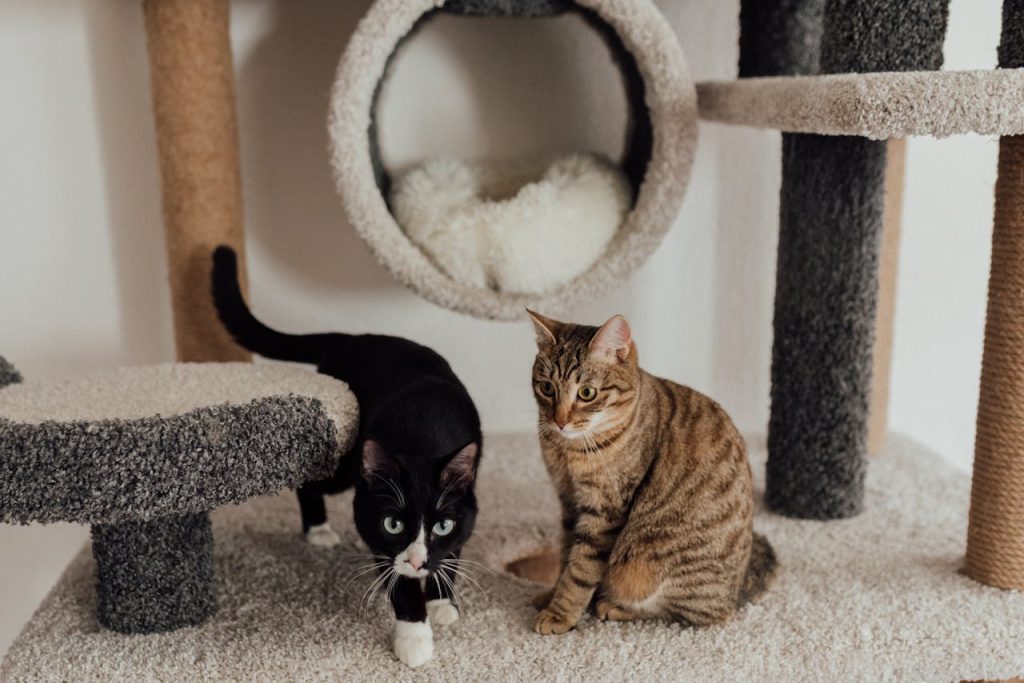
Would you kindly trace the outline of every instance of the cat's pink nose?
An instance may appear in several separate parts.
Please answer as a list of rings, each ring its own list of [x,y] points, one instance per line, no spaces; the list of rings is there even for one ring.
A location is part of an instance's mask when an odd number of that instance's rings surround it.
[[[559,429],[563,429],[568,422],[568,418],[562,419],[556,417],[554,420],[555,423]]]
[[[407,560],[409,564],[414,568],[412,569],[418,570],[424,565],[425,558],[410,555]]]

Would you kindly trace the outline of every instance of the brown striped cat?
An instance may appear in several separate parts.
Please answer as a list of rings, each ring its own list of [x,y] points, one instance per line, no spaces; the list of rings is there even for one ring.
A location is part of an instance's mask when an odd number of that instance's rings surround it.
[[[561,500],[564,532],[560,574],[553,589],[537,596],[534,629],[541,634],[561,634],[573,628],[591,603],[600,620],[667,618],[698,626],[725,622],[744,604],[764,592],[777,564],[770,544],[752,529],[753,502],[752,479],[743,439],[724,410],[716,402],[694,390],[648,374],[639,365],[627,320],[617,315],[598,328],[555,321],[530,311],[539,349],[533,369],[533,386],[539,410],[539,431],[544,460]]]

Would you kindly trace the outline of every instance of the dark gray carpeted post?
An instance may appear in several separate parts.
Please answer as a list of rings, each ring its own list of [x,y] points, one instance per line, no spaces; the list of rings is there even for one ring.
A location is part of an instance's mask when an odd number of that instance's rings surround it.
[[[772,370],[771,415],[769,425],[766,501],[772,509],[789,516],[819,519],[846,518],[862,509],[868,410],[882,221],[886,142],[847,137],[786,135],[784,141]],[[871,0],[827,0],[820,49],[820,69],[826,73],[929,70],[940,68],[949,0],[915,0],[881,3]]]
[[[22,381],[22,377],[15,367],[0,355],[0,388],[9,385],[19,383]]]
[[[92,527],[92,546],[97,565],[98,620],[107,628],[124,633],[156,633],[199,624],[216,611],[213,559],[213,537],[208,513],[201,513],[162,518],[146,522],[127,522],[115,524],[97,524]]]

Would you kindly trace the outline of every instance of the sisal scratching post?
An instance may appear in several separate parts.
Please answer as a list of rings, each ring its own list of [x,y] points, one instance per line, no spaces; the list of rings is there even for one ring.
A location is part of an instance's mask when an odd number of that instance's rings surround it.
[[[1000,144],[989,287],[965,568],[967,575],[983,583],[1002,588],[1024,590],[1024,137],[1002,137]],[[1003,68],[1024,68],[1024,0],[1006,0],[1003,9],[1003,30],[998,65]]]
[[[796,134],[784,136],[783,165],[772,365],[771,415],[769,423],[766,503],[777,512],[798,518],[833,519],[856,515],[862,510],[880,249],[883,220],[886,142],[854,137]],[[819,61],[823,73],[934,70],[940,67],[949,0],[917,0],[913,2],[880,4],[871,0],[828,0],[825,7]]]
[[[888,417],[891,375],[898,264],[905,171],[906,138],[895,138],[888,142],[883,215],[883,228],[879,266],[879,280],[871,390],[869,401],[868,450],[869,455],[880,454],[885,445],[888,428]]]
[[[178,360],[185,361],[215,361],[248,360],[251,356],[233,342],[218,320],[209,293],[209,265],[211,251],[219,244],[230,244],[241,255],[244,248],[237,132],[234,99],[234,77],[229,37],[229,0],[145,0],[144,7],[163,194],[163,209]]]

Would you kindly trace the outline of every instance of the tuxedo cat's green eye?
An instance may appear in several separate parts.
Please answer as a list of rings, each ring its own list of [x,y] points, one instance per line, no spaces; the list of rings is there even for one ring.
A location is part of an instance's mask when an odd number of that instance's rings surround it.
[[[451,519],[442,519],[434,524],[432,530],[435,535],[440,536],[446,536],[454,530],[455,525],[455,521]]]
[[[549,381],[545,380],[539,384],[539,389],[541,394],[549,397],[555,395],[555,387],[553,383]]]
[[[594,387],[587,385],[581,385],[578,390],[578,397],[583,401],[590,401],[594,399],[597,395],[597,391]]]
[[[386,532],[393,535],[401,533],[404,528],[404,523],[402,520],[389,516],[383,520],[383,525]]]

